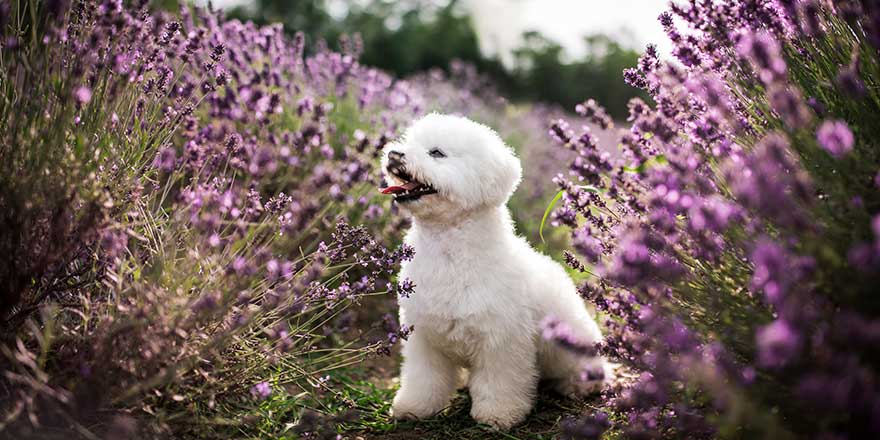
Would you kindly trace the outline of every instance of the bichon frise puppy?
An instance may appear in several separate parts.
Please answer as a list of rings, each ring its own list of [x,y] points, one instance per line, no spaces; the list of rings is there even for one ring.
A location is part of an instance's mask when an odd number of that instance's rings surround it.
[[[399,279],[409,279],[416,285],[410,298],[400,298],[400,323],[414,326],[414,331],[404,343],[400,388],[393,401],[392,414],[397,418],[425,418],[444,410],[457,388],[466,384],[472,399],[471,415],[475,420],[504,430],[522,421],[532,408],[539,378],[552,380],[559,392],[569,395],[599,391],[610,372],[603,358],[579,355],[541,337],[540,322],[550,315],[569,326],[573,337],[584,343],[601,341],[601,333],[564,269],[550,258],[533,250],[524,239],[516,235],[506,203],[521,179],[520,161],[492,129],[461,117],[431,114],[414,123],[399,142],[388,144],[382,163],[391,184],[381,192],[392,195],[400,207],[414,218],[405,241],[416,249],[414,259],[403,265]]]

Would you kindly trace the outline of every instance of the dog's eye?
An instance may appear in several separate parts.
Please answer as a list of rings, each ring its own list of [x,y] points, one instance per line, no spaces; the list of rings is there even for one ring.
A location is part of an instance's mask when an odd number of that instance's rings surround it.
[[[437,158],[442,158],[446,157],[446,154],[438,148],[434,148],[429,151],[429,155],[432,157]]]

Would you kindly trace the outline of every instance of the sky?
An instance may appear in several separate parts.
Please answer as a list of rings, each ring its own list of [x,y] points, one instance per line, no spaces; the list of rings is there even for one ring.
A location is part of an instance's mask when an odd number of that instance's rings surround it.
[[[598,33],[611,35],[628,47],[641,51],[649,41],[657,44],[661,54],[668,55],[671,49],[668,41],[656,17],[665,10],[669,0],[461,0],[463,8],[471,14],[480,40],[481,49],[488,55],[500,55],[502,60],[511,61],[510,52],[519,46],[522,33],[533,29],[561,44],[572,58],[583,55],[585,48],[582,36]],[[250,0],[212,0],[217,7],[251,3]]]
[[[613,36],[625,45],[641,52],[649,42],[657,44],[662,54],[669,54],[671,47],[656,17],[667,8],[668,0],[464,0],[464,6],[471,12],[480,40],[482,51],[491,54],[500,54],[503,59],[509,56],[510,51],[518,46],[523,31],[534,30],[560,43],[572,57],[579,57],[585,50],[583,35],[603,33]]]

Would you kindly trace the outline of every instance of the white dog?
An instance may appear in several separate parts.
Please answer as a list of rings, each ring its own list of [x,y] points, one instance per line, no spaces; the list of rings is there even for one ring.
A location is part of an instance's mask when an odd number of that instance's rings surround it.
[[[521,180],[521,165],[514,154],[491,128],[460,117],[431,114],[414,123],[399,142],[389,144],[382,162],[392,184],[382,192],[393,195],[399,206],[412,215],[414,222],[405,240],[415,248],[415,258],[403,266],[399,279],[409,279],[416,285],[412,297],[400,299],[400,323],[415,326],[410,338],[404,342],[400,389],[394,398],[392,411],[395,418],[424,418],[444,410],[458,386],[467,384],[472,400],[471,416],[476,420],[504,430],[522,421],[532,408],[539,377],[552,380],[559,391],[567,395],[591,393],[600,389],[611,373],[602,357],[583,357],[541,338],[540,321],[550,315],[566,323],[578,341],[588,343],[601,341],[601,333],[564,269],[550,258],[533,250],[527,242],[515,234],[506,202]],[[585,369],[600,372],[584,379]]]

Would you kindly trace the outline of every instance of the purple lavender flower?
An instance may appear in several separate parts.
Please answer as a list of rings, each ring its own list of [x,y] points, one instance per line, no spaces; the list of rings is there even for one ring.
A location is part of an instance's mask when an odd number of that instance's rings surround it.
[[[669,38],[673,43],[677,43],[682,38],[675,28],[673,18],[671,12],[665,11],[658,16],[658,20]]]
[[[728,173],[733,191],[743,205],[760,213],[767,219],[778,224],[795,227],[802,227],[809,223],[804,207],[812,198],[810,182],[790,156],[788,139],[777,133],[771,133],[759,142],[752,154],[729,163]]]
[[[152,165],[164,172],[172,172],[176,166],[176,151],[173,147],[167,146],[160,149]]]
[[[739,206],[726,201],[719,197],[712,197],[694,202],[688,211],[688,218],[690,227],[697,231],[706,229],[718,233],[723,232],[731,221],[737,218],[741,215]]]
[[[778,85],[773,85],[768,88],[768,98],[772,107],[780,116],[789,129],[796,129],[804,127],[809,123],[812,118],[809,107],[807,107],[799,90],[791,87],[785,87]]]
[[[596,351],[596,347],[591,344],[586,344],[576,338],[570,326],[555,316],[547,316],[542,319],[539,326],[542,330],[542,336],[544,340],[552,341],[569,350],[578,353],[589,355],[595,355]]]
[[[628,68],[623,71],[624,82],[629,85],[635,88],[640,89],[648,89],[648,83],[644,76],[640,73],[638,69],[632,68]]]
[[[85,86],[78,86],[74,91],[74,97],[76,101],[80,104],[85,104],[89,102],[92,97],[92,93],[91,89]]]
[[[601,412],[592,414],[577,418],[566,418],[560,424],[560,438],[566,440],[599,440],[611,425],[606,414]]]
[[[803,32],[808,36],[815,38],[820,37],[823,33],[823,28],[820,19],[820,9],[816,0],[801,0],[800,5],[800,22]]]
[[[192,311],[197,313],[204,312],[208,312],[214,310],[218,307],[220,298],[219,294],[213,292],[204,294],[197,299],[191,306]]]
[[[707,75],[696,78],[692,78],[686,81],[685,85],[691,93],[693,93],[703,99],[707,105],[724,115],[729,115],[731,106],[726,88],[723,82],[716,77],[711,75]]]
[[[613,127],[613,122],[602,107],[593,99],[589,99],[581,104],[577,104],[575,108],[577,114],[586,118],[603,129],[608,129]]]
[[[774,83],[785,78],[787,68],[786,64],[781,55],[781,51],[780,46],[776,39],[770,34],[765,32],[761,32],[754,34],[748,34],[744,35],[737,46],[737,50],[740,55],[750,60],[757,71],[759,78],[766,84]]]
[[[800,347],[800,337],[788,322],[781,319],[777,319],[770,324],[765,326],[758,330],[756,337],[758,349],[759,361],[763,366],[772,367],[781,367],[787,365],[798,354]]]
[[[869,273],[876,269],[880,264],[880,252],[878,252],[877,246],[867,243],[858,243],[848,250],[847,257],[848,262],[854,267],[862,272]]]
[[[853,149],[854,141],[854,136],[848,125],[843,120],[826,120],[821,124],[816,133],[816,135],[819,145],[833,156],[839,158],[845,156]]]
[[[406,278],[396,284],[395,289],[397,295],[401,297],[408,298],[414,293],[415,284],[410,279]]]
[[[827,109],[825,105],[815,97],[808,97],[807,104],[817,115],[822,116],[826,113]]]
[[[858,68],[858,57],[856,56],[853,63],[842,68],[835,79],[838,86],[848,95],[856,98],[860,98],[866,95],[867,90],[863,80],[861,79]]]
[[[272,395],[272,390],[271,385],[267,382],[263,381],[256,384],[251,387],[250,392],[253,397],[258,400],[264,400]]]
[[[776,243],[768,239],[760,239],[749,256],[754,268],[751,280],[751,288],[755,291],[762,291],[770,304],[781,305],[793,286],[800,280],[804,268],[808,266],[808,262],[800,260]]]
[[[122,257],[127,248],[128,241],[128,237],[125,232],[114,229],[105,229],[101,235],[101,246],[108,256],[112,258]]]
[[[600,241],[592,235],[589,226],[585,226],[572,232],[572,244],[574,248],[590,262],[593,263],[598,262],[602,255],[602,249]]]
[[[697,49],[689,43],[685,42],[681,42],[674,49],[673,53],[686,67],[698,67],[702,64],[702,60]]]

